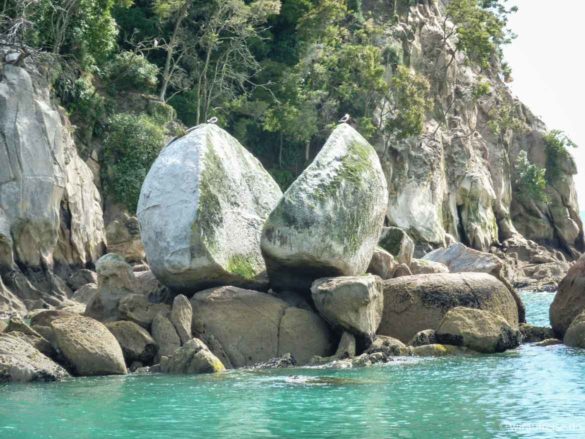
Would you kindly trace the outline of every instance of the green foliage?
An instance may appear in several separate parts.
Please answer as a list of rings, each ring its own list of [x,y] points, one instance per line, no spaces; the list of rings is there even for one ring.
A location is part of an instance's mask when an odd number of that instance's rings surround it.
[[[151,165],[164,145],[165,138],[163,129],[147,115],[136,115],[121,113],[111,117],[108,122],[102,155],[102,178],[104,189],[114,200],[123,204],[133,213],[136,208],[141,186]]]
[[[513,103],[509,101],[510,100],[500,93],[499,100],[492,108],[489,113],[489,117],[488,126],[494,135],[501,138],[510,130],[516,130],[522,128],[522,121],[518,118],[517,111]]]
[[[399,66],[391,80],[392,94],[392,111],[385,126],[385,131],[394,138],[398,139],[402,139],[422,134],[426,113],[432,109],[432,102],[429,96],[430,86],[428,82],[424,77],[405,66]]]
[[[521,151],[518,155],[515,165],[515,174],[516,172],[515,184],[516,192],[520,198],[526,201],[532,200],[544,203],[548,201],[548,196],[546,192],[547,183],[546,176],[547,170],[531,163],[528,158],[526,151]]]
[[[111,85],[116,89],[141,91],[145,92],[154,90],[158,81],[157,77],[159,70],[157,66],[149,62],[143,55],[128,51],[124,51],[117,54],[107,68],[107,77]]]
[[[562,164],[572,160],[569,150],[569,148],[576,148],[577,146],[565,133],[559,130],[552,130],[543,137],[546,145],[547,161],[547,169],[546,178],[551,183],[557,179],[561,173],[562,169]]]
[[[495,56],[500,54],[500,46],[510,42],[513,36],[506,28],[508,14],[516,9],[514,8],[507,9],[504,4],[507,0],[451,0],[447,7],[447,15],[455,25],[458,38],[457,48],[465,52],[471,60],[485,69],[489,68]]]
[[[472,96],[473,100],[477,102],[480,99],[485,96],[486,96],[490,95],[492,90],[491,85],[488,81],[482,81],[475,83],[472,87]]]

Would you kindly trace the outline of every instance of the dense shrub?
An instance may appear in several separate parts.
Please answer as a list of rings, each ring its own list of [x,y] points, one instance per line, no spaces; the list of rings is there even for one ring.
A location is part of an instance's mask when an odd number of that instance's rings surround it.
[[[164,130],[148,116],[120,113],[111,117],[108,121],[102,156],[102,179],[105,191],[116,201],[122,203],[133,213],[136,208],[141,186],[151,165],[164,145],[165,137]]]
[[[575,143],[566,136],[566,134],[559,130],[552,130],[545,136],[544,140],[546,145],[547,159],[547,168],[546,179],[551,183],[555,181],[561,173],[561,169],[562,163],[572,159],[568,149],[578,147]]]
[[[145,92],[154,90],[158,82],[157,77],[159,70],[157,66],[149,62],[143,55],[127,51],[118,53],[107,69],[107,76],[112,86],[117,89],[142,91]]]
[[[533,200],[539,202],[547,202],[548,198],[546,191],[547,182],[545,177],[547,170],[531,163],[528,158],[526,151],[521,151],[518,155],[515,165],[516,176],[515,180],[516,192],[521,199],[527,200]]]

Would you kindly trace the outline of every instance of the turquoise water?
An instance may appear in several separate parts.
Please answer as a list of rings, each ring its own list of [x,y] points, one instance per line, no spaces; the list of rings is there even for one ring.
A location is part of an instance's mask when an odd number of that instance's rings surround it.
[[[221,438],[257,437],[316,438],[507,438],[525,437],[542,438],[585,437],[585,353],[559,346],[545,347],[524,346],[518,350],[498,355],[435,359],[401,360],[385,366],[351,370],[303,369],[272,371],[234,371],[214,376],[205,375],[181,377],[165,376],[134,376],[72,379],[61,383],[0,386],[0,438],[182,438],[186,437]],[[553,294],[539,293],[525,296],[529,317],[542,324]]]

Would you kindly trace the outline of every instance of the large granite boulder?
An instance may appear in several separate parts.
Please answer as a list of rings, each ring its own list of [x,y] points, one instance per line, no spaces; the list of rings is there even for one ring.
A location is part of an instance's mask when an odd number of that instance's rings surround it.
[[[80,376],[125,374],[127,371],[122,350],[116,338],[104,325],[96,320],[81,315],[55,319],[51,323],[54,333],[56,345],[70,364],[75,374]]]
[[[564,344],[568,346],[581,348],[585,348],[585,312],[581,312],[572,322],[569,327],[565,333],[563,340]]]
[[[438,342],[458,346],[464,346],[477,352],[488,353],[502,352],[519,346],[522,339],[521,333],[517,327],[512,327],[504,318],[489,311],[462,307],[457,307],[448,311],[436,331],[435,335]]]
[[[135,292],[136,279],[131,267],[122,256],[114,253],[110,253],[101,257],[97,262],[96,267],[98,278],[98,291],[88,303],[86,310],[86,315],[100,321],[114,321],[120,319],[120,314],[118,310],[120,300],[129,295]]]
[[[200,292],[194,295],[191,301],[193,312],[193,333],[204,341],[227,368],[249,366],[264,362],[290,352],[297,361],[308,359],[315,355],[326,356],[330,354],[332,349],[330,332],[319,316],[307,310],[291,307],[284,301],[274,296],[260,292],[232,287],[221,287]]]
[[[313,300],[318,311],[332,326],[339,327],[357,336],[373,338],[381,321],[384,302],[382,291],[381,279],[372,275],[352,276],[320,279],[314,282],[311,288]]]
[[[442,273],[438,274],[418,275],[392,279],[383,282],[384,307],[382,320],[377,334],[392,336],[407,344],[417,332],[427,329],[437,329],[444,316],[450,309],[460,306],[490,311],[502,317],[513,327],[517,327],[519,322],[518,308],[511,292],[503,283],[491,275],[483,273]]]
[[[349,125],[343,123],[335,129],[315,159],[288,189],[266,222],[262,236],[262,250],[272,286],[278,289],[292,289],[307,290],[316,278],[361,274],[366,272],[381,232],[387,205],[387,185],[378,157],[369,143]]]
[[[569,270],[566,276],[561,282],[557,293],[550,307],[550,319],[551,325],[556,336],[563,340],[565,333],[573,321],[579,314],[585,310],[585,256],[582,256]]]
[[[184,136],[169,143],[162,151],[150,170],[142,187],[137,213],[140,222],[143,242],[151,269],[162,283],[172,288],[191,294],[199,289],[217,285],[255,285],[261,280],[265,265],[260,250],[260,236],[264,222],[283,194],[278,185],[261,165],[237,140],[215,125],[205,124],[196,127]]]
[[[0,270],[6,284],[14,294],[25,300],[28,291],[19,291],[17,282],[10,284],[6,271],[22,271],[30,280],[43,285],[37,293],[40,306],[67,299],[61,285],[56,284],[52,268],[57,264],[64,266],[83,266],[96,260],[103,251],[105,237],[100,195],[94,183],[92,171],[78,155],[65,113],[54,104],[51,95],[51,88],[46,78],[30,63],[26,68],[4,63],[0,85],[0,114]]]
[[[149,364],[153,359],[157,352],[157,345],[153,338],[145,329],[133,322],[128,321],[106,322],[107,329],[114,335],[122,350],[127,365],[131,365],[135,361],[145,364]]]
[[[0,334],[0,383],[7,382],[51,381],[58,380],[69,376],[68,372],[52,360],[43,354],[22,338],[12,333],[10,334]]]
[[[177,374],[189,374],[212,373],[223,372],[225,368],[221,361],[216,357],[202,341],[195,337],[188,341],[180,348],[176,350],[171,357],[161,357],[160,369],[162,373]]]

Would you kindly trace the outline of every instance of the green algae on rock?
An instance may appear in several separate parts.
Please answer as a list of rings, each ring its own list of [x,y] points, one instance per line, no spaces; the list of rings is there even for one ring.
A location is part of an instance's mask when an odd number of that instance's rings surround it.
[[[373,147],[349,125],[341,124],[333,132],[315,159],[289,188],[266,222],[262,237],[262,249],[272,287],[283,288],[308,289],[316,278],[343,275],[358,275],[364,273],[368,267],[381,232],[386,211],[387,185],[379,160]]]

